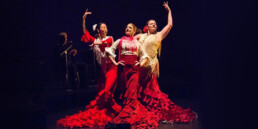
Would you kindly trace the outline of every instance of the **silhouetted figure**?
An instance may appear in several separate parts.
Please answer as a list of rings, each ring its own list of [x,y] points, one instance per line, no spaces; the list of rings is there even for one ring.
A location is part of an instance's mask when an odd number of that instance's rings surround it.
[[[55,75],[56,76],[62,80],[66,81],[66,88],[70,89],[75,87],[75,86],[79,87],[78,86],[76,83],[76,79],[78,79],[78,74],[76,70],[76,66],[73,64],[74,60],[74,57],[77,53],[77,51],[73,46],[72,42],[67,40],[67,33],[65,32],[60,32],[58,38],[58,42],[55,46],[53,50],[52,60],[53,64],[53,71]]]

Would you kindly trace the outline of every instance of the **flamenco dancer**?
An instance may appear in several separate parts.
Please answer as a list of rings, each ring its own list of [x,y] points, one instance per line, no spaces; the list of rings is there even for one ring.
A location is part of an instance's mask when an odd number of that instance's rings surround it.
[[[162,41],[167,35],[171,29],[173,25],[172,15],[168,2],[164,2],[163,5],[168,12],[168,22],[166,26],[159,32],[157,32],[157,25],[155,20],[148,20],[145,27],[144,28],[144,34],[139,34],[134,37],[134,38],[138,39],[146,51],[147,55],[151,58],[150,59],[146,64],[145,67],[141,67],[140,72],[140,82],[139,82],[142,88],[142,90],[140,96],[141,103],[150,111],[155,113],[159,117],[161,121],[169,123],[178,122],[176,123],[186,122],[190,122],[197,118],[197,114],[192,111],[188,108],[189,109],[183,109],[180,107],[176,105],[169,99],[167,94],[164,93],[160,90],[159,85],[157,80],[157,76],[159,76],[159,62],[157,56],[159,50],[159,55],[160,57],[161,43]]]
[[[113,95],[116,83],[117,69],[116,65],[113,64],[107,57],[105,53],[105,48],[107,48],[111,46],[113,42],[113,38],[111,36],[107,36],[107,25],[104,23],[100,23],[95,26],[96,28],[96,33],[95,37],[91,36],[85,26],[85,20],[87,16],[87,15],[91,14],[87,9],[84,14],[82,18],[83,20],[83,30],[84,34],[81,39],[81,41],[88,43],[89,42],[93,43],[89,46],[93,47],[93,50],[96,56],[97,60],[101,67],[102,73],[100,77],[105,77],[105,83],[104,88],[100,91],[95,99],[96,100],[91,101],[89,105],[86,106],[86,110],[81,112],[81,110],[79,113],[68,116],[57,121],[57,126],[60,127],[67,127],[71,128],[76,127],[91,127],[95,126],[104,125],[109,122],[113,118],[114,118],[116,114],[120,111],[121,107],[117,104],[115,102]],[[103,83],[100,80],[99,83]]]
[[[112,45],[113,41],[113,37],[111,36],[107,36],[107,32],[108,32],[107,26],[105,23],[101,22],[98,23],[93,26],[93,30],[95,33],[95,37],[91,36],[89,32],[86,28],[85,23],[87,15],[93,14],[90,11],[89,13],[87,8],[82,18],[82,25],[84,34],[81,39],[82,42],[89,43],[93,43],[90,45],[89,46],[93,48],[93,51],[95,55],[97,61],[101,68],[100,73],[98,79],[98,87],[102,89],[104,86],[107,91],[111,87],[116,78],[109,78],[112,76],[107,76],[114,73],[116,73],[116,69],[112,63],[107,57],[105,53],[105,47],[109,47]],[[105,83],[108,83],[108,87],[106,87]],[[105,82],[105,80],[108,80],[108,82]]]
[[[111,61],[118,67],[118,76],[117,74],[118,81],[116,90],[119,94],[119,96],[121,103],[121,110],[119,113],[111,122],[117,124],[130,124],[133,129],[140,129],[153,128],[158,126],[159,118],[153,113],[147,110],[141,103],[138,99],[138,95],[140,90],[139,83],[139,67],[143,66],[147,62],[149,57],[146,54],[141,44],[135,39],[133,37],[136,31],[136,26],[130,22],[126,27],[125,32],[126,36],[124,36],[120,39],[116,40],[110,48],[106,48],[106,52]],[[118,62],[114,61],[116,56],[114,51],[118,49]],[[140,62],[137,60],[141,60]]]
[[[93,26],[94,29],[97,33],[95,38],[89,34],[89,33],[85,26],[85,22],[87,15],[91,14],[91,12],[88,12],[88,8],[83,16],[83,30],[84,34],[81,39],[81,41],[85,42],[89,42],[93,43],[89,46],[93,47],[94,52],[96,56],[96,58],[98,62],[101,67],[102,73],[106,74],[105,75],[101,75],[105,77],[105,83],[104,90],[103,90],[98,94],[103,94],[101,93],[105,92],[108,94],[114,93],[113,92],[116,82],[116,76],[117,68],[107,57],[105,53],[105,48],[111,46],[113,42],[113,37],[111,36],[107,36],[107,30],[108,32],[107,26],[105,23],[101,22]]]

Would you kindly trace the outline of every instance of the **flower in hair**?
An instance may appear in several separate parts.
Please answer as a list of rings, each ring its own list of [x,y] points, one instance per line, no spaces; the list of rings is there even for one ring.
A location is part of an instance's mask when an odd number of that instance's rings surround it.
[[[147,33],[148,32],[147,27],[148,26],[144,26],[143,31],[145,33]]]
[[[97,24],[94,24],[93,27],[93,31],[96,31]]]

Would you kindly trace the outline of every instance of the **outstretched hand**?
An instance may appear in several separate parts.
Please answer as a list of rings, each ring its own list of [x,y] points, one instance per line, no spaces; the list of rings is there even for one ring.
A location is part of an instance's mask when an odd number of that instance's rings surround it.
[[[82,18],[85,19],[87,15],[92,14],[92,12],[88,12],[88,8],[87,8]]]
[[[93,43],[88,46],[92,49],[94,45],[94,43]]]
[[[163,2],[163,5],[168,12],[171,11],[169,5],[168,7],[168,2]]]

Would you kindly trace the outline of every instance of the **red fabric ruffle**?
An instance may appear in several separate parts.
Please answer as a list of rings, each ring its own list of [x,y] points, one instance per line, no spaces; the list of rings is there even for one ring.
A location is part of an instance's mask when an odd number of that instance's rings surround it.
[[[73,115],[67,116],[64,118],[57,121],[57,127],[68,127],[72,128],[77,127],[90,127],[104,125],[110,122],[117,124],[130,124],[133,129],[140,129],[153,128],[157,127],[160,121],[177,122],[181,123],[186,122],[191,122],[197,118],[197,114],[193,112],[190,108],[184,109],[176,105],[169,99],[167,94],[163,93],[159,88],[159,87],[156,75],[154,73],[150,73],[148,68],[144,73],[144,69],[140,69],[136,66],[128,64],[124,66],[114,67],[114,69],[110,69],[108,74],[106,74],[109,81],[106,81],[106,86],[90,104],[86,106],[86,110]],[[114,89],[119,91],[120,100],[123,102],[121,106],[116,103],[114,99],[113,92],[114,90],[112,85],[115,80],[114,78],[109,80],[108,77],[112,77],[112,76],[118,79],[117,87]],[[122,58],[125,60],[136,60],[136,58]],[[117,76],[113,75],[117,72]],[[140,76],[140,82],[138,81]]]
[[[154,128],[158,126],[159,118],[158,116],[153,113],[149,111],[137,100],[130,100],[130,102],[125,105],[119,113],[111,122],[116,124],[120,124],[127,123],[131,125],[132,129],[139,129]]]
[[[86,106],[86,110],[84,111],[80,111],[79,113],[71,115],[67,115],[66,117],[61,119],[57,121],[57,127],[67,127],[71,128],[78,127],[90,127],[104,125],[111,121],[118,113],[121,109],[121,106],[118,105],[113,98],[110,92],[100,92],[103,94],[98,95],[95,100],[91,101],[89,105]]]
[[[91,101],[89,105],[87,105],[85,110],[73,115],[68,115],[64,118],[61,119],[57,121],[57,126],[60,127],[67,127],[71,128],[78,127],[90,127],[104,125],[111,121],[121,110],[121,106],[116,103],[113,96],[113,91],[115,87],[117,67],[111,64],[109,64],[107,69],[108,71],[106,75],[106,79],[105,88],[101,91],[99,92],[97,98],[96,96],[95,100]]]
[[[116,124],[125,124],[127,123],[131,125],[132,129],[139,129],[154,128],[158,126],[159,118],[157,115],[149,111],[146,107],[142,105],[138,99],[138,93],[140,90],[139,83],[139,67],[132,65],[127,64],[127,65],[119,67],[118,68],[118,89],[115,90],[121,90],[120,99],[121,99],[123,103],[122,108],[118,115],[110,122],[112,122]],[[133,63],[134,62],[138,59],[136,58],[123,58],[119,60],[123,60],[125,61],[134,59]]]
[[[87,29],[86,31],[85,29],[85,31],[81,38],[81,41],[84,42],[88,43],[89,42],[93,43],[95,40],[96,39],[92,36],[90,34]]]
[[[161,121],[166,121],[182,123],[183,122],[190,122],[196,119],[198,115],[189,108],[187,109],[180,108],[182,107],[176,105],[169,99],[167,94],[163,93],[159,88],[158,82],[157,79],[156,74],[152,73],[153,74],[145,75],[145,78],[144,82],[140,83],[142,86],[142,90],[139,96],[141,103],[150,111],[158,115]]]

